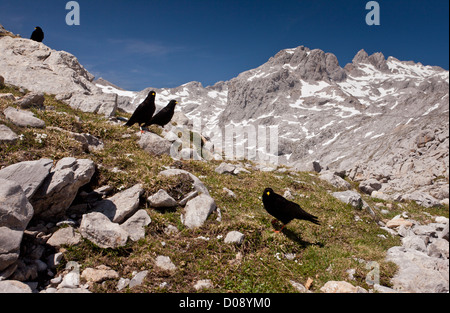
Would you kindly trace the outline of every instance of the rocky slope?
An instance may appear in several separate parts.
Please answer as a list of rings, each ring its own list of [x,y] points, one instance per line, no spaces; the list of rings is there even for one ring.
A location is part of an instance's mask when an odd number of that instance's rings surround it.
[[[224,147],[223,135],[226,125],[258,125],[278,127],[278,161],[305,170],[311,170],[313,162],[350,176],[353,180],[360,181],[375,179],[381,184],[377,197],[414,199],[425,205],[435,205],[448,197],[449,159],[449,122],[449,72],[438,67],[426,66],[419,63],[401,61],[393,57],[385,58],[380,52],[370,56],[363,50],[359,51],[351,63],[342,68],[333,54],[301,47],[281,51],[260,67],[243,73],[234,79],[205,88],[194,82],[176,88],[158,90],[161,106],[173,97],[181,100],[180,110],[191,118],[196,117],[202,121],[203,132],[219,147]],[[118,93],[124,110],[131,111],[145,96],[149,89],[132,95],[98,84],[106,92]]]
[[[364,176],[365,171],[377,172],[370,168],[359,167],[347,173],[355,180],[366,179],[358,185],[341,178],[342,172],[324,171],[320,174],[300,172],[291,167],[264,166],[247,161],[231,163],[188,161],[206,157],[210,143],[190,128],[190,120],[179,112],[175,118],[177,126],[169,125],[164,129],[152,128],[152,132],[143,135],[125,127],[115,119],[91,113],[106,113],[73,105],[72,97],[83,97],[89,102],[96,95],[78,90],[80,81],[100,96],[135,100],[146,95],[127,92],[102,80],[91,82],[92,77],[68,54],[55,52],[24,39],[12,43],[0,37],[0,44],[8,43],[7,53],[18,54],[34,62],[25,72],[68,86],[71,98],[55,96],[68,102],[72,107],[49,95],[45,95],[25,77],[19,88],[9,82],[14,79],[12,60],[18,60],[11,54],[5,67],[7,80],[0,76],[0,207],[0,292],[82,292],[153,291],[189,292],[203,290],[219,292],[304,292],[313,291],[332,292],[403,291],[448,292],[448,217],[448,208],[423,208],[410,201],[375,200],[364,193],[382,197],[385,186],[396,178],[380,175]],[[219,124],[228,108],[224,99],[230,99],[230,82],[204,88],[196,82],[173,89],[159,89],[160,103],[179,96],[185,104],[179,107],[193,118],[209,112],[211,125]],[[315,227],[295,221],[279,236],[271,231],[270,218],[262,208],[260,194],[270,181],[271,186],[319,217],[322,225]],[[332,55],[300,48],[307,55],[315,56],[301,64],[305,69],[296,74],[301,81],[312,72],[319,85],[348,82],[356,70],[350,66],[341,69]],[[436,157],[432,152],[448,143],[448,129],[412,134],[417,150],[405,155],[417,169],[421,156]],[[43,51],[62,58],[56,65],[40,63],[34,57]],[[386,71],[381,55],[367,56],[367,62]],[[434,206],[433,199],[424,196],[418,187],[415,194],[424,206]],[[181,150],[176,149],[192,138],[199,138],[197,146],[189,144]],[[449,183],[444,177],[435,177],[433,185]],[[256,79],[254,72],[241,74],[247,81]],[[188,126],[179,139],[179,126]],[[255,116],[249,114],[243,122],[250,123]],[[397,264],[398,272],[385,258],[387,250],[388,260]],[[287,50],[286,54],[295,55],[297,50]],[[64,55],[74,62],[63,63]],[[301,88],[300,98],[309,94]],[[71,80],[79,74],[85,79]],[[320,164],[315,162],[315,170],[320,171]],[[378,272],[368,272],[374,265]],[[357,59],[366,57],[362,51]],[[414,172],[410,165],[405,171]],[[400,246],[398,236],[404,237]]]

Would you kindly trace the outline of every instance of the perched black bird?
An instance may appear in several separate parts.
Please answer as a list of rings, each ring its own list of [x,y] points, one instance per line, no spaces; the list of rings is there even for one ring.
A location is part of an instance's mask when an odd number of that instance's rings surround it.
[[[146,126],[155,125],[159,125],[163,127],[170,122],[173,117],[175,111],[175,107],[178,103],[177,101],[173,100],[171,100],[167,106],[159,111],[151,120]]]
[[[142,127],[148,126],[151,120],[156,109],[155,103],[156,91],[151,91],[148,95],[146,99],[139,105],[131,117],[125,125],[129,127],[133,126],[134,124],[138,123],[142,133],[143,131]]]
[[[286,225],[294,219],[305,220],[309,221],[315,224],[320,225],[320,224],[316,216],[314,216],[306,212],[297,204],[286,199],[280,195],[275,193],[271,188],[266,188],[263,193],[262,200],[265,208],[268,213],[283,223],[283,227],[278,231],[275,232],[280,232]],[[274,219],[272,225],[275,221]]]
[[[44,33],[40,27],[36,27],[31,36],[30,39],[38,42],[42,42],[44,38]]]

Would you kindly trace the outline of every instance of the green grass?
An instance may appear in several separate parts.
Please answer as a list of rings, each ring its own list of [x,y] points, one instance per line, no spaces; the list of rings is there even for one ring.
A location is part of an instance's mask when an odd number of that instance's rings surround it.
[[[138,242],[131,242],[119,249],[101,249],[86,240],[77,246],[65,248],[65,262],[77,261],[82,269],[103,264],[109,266],[118,272],[120,277],[131,278],[134,271],[150,270],[144,284],[131,290],[126,288],[121,292],[195,292],[193,285],[198,279],[210,279],[214,286],[205,292],[295,292],[289,280],[305,284],[309,277],[314,280],[310,290],[317,292],[328,280],[344,280],[368,289],[365,279],[370,270],[362,260],[379,262],[381,284],[389,286],[389,282],[396,270],[395,264],[384,262],[386,252],[390,247],[401,244],[399,238],[391,237],[376,224],[376,220],[365,211],[359,211],[334,199],[329,193],[337,190],[319,179],[315,173],[293,172],[261,172],[250,168],[250,173],[242,173],[237,176],[217,174],[214,170],[220,163],[216,161],[207,162],[191,161],[175,162],[168,156],[159,157],[151,156],[138,147],[137,128],[130,129],[111,123],[104,117],[75,110],[47,95],[45,105],[55,109],[44,111],[34,111],[37,116],[45,121],[47,126],[58,127],[69,131],[89,133],[104,140],[104,150],[90,153],[83,150],[81,145],[64,132],[47,129],[38,130],[15,127],[0,114],[0,120],[23,138],[14,144],[0,144],[0,167],[26,160],[50,158],[56,161],[64,157],[89,158],[97,164],[98,170],[92,183],[93,188],[108,184],[117,191],[142,182],[146,198],[161,188],[175,191],[186,187],[173,180],[156,176],[166,167],[175,164],[199,177],[204,182],[221,211],[222,221],[218,222],[214,213],[202,228],[193,230],[186,229],[179,220],[183,209],[160,211],[150,208],[143,200],[140,209],[146,209],[152,220],[146,231],[146,237]],[[321,226],[303,221],[294,221],[280,234],[272,232],[271,218],[264,209],[261,200],[262,191],[269,186],[282,195],[288,187],[294,196],[294,201],[319,218]],[[378,220],[386,220],[405,211],[413,218],[425,223],[432,220],[423,213],[424,209],[413,203],[393,203],[393,210],[386,216],[381,215],[375,205],[380,200],[364,197],[370,206],[375,209]],[[154,266],[154,260],[159,255],[169,256],[178,269],[172,273],[163,272]],[[224,239],[227,233],[236,229],[246,235],[242,246],[225,244]],[[92,287],[95,292],[115,292],[116,280]],[[164,230],[170,223],[180,229],[177,235],[165,235]],[[448,208],[426,210],[431,214],[448,216]],[[11,101],[0,100],[0,113],[8,106],[13,105]],[[230,198],[223,191],[224,186],[233,191],[238,198]],[[354,281],[348,279],[347,269],[355,269]],[[16,89],[8,87],[1,91],[22,95]],[[36,139],[38,134],[47,136],[40,144]],[[169,287],[162,289],[158,286],[163,282],[167,282]],[[295,255],[291,260],[284,258],[285,254]],[[64,262],[59,271],[64,270]]]

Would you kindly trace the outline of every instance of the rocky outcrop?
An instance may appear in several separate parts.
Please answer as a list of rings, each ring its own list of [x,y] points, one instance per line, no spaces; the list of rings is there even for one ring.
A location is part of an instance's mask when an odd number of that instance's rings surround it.
[[[397,291],[419,293],[444,293],[449,291],[449,253],[448,230],[448,218],[438,217],[435,223],[424,225],[412,220],[404,220],[402,224],[394,223],[386,225],[395,230],[392,234],[402,236],[402,246],[393,247],[388,250],[386,260],[396,263],[399,269],[395,276],[392,279],[393,288]],[[393,220],[400,219],[395,217]]]
[[[52,94],[57,95],[57,98],[65,102],[74,108],[87,112],[91,112],[110,116],[114,114],[117,108],[117,96],[114,94],[104,94],[93,82],[94,76],[87,71],[78,61],[76,57],[71,54],[64,51],[57,51],[50,48],[44,44],[27,39],[8,37],[10,36],[0,37],[0,72],[5,79],[6,83],[22,87],[34,92]]]

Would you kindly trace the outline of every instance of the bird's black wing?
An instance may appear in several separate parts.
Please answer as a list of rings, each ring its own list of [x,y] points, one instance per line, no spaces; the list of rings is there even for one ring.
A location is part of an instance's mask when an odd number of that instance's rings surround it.
[[[293,219],[307,220],[315,224],[320,225],[317,217],[308,213],[301,208],[298,204],[288,200],[277,194],[272,195],[276,197],[276,201],[278,205],[278,209],[285,219],[285,221],[289,222]],[[279,219],[284,223],[283,219]]]

